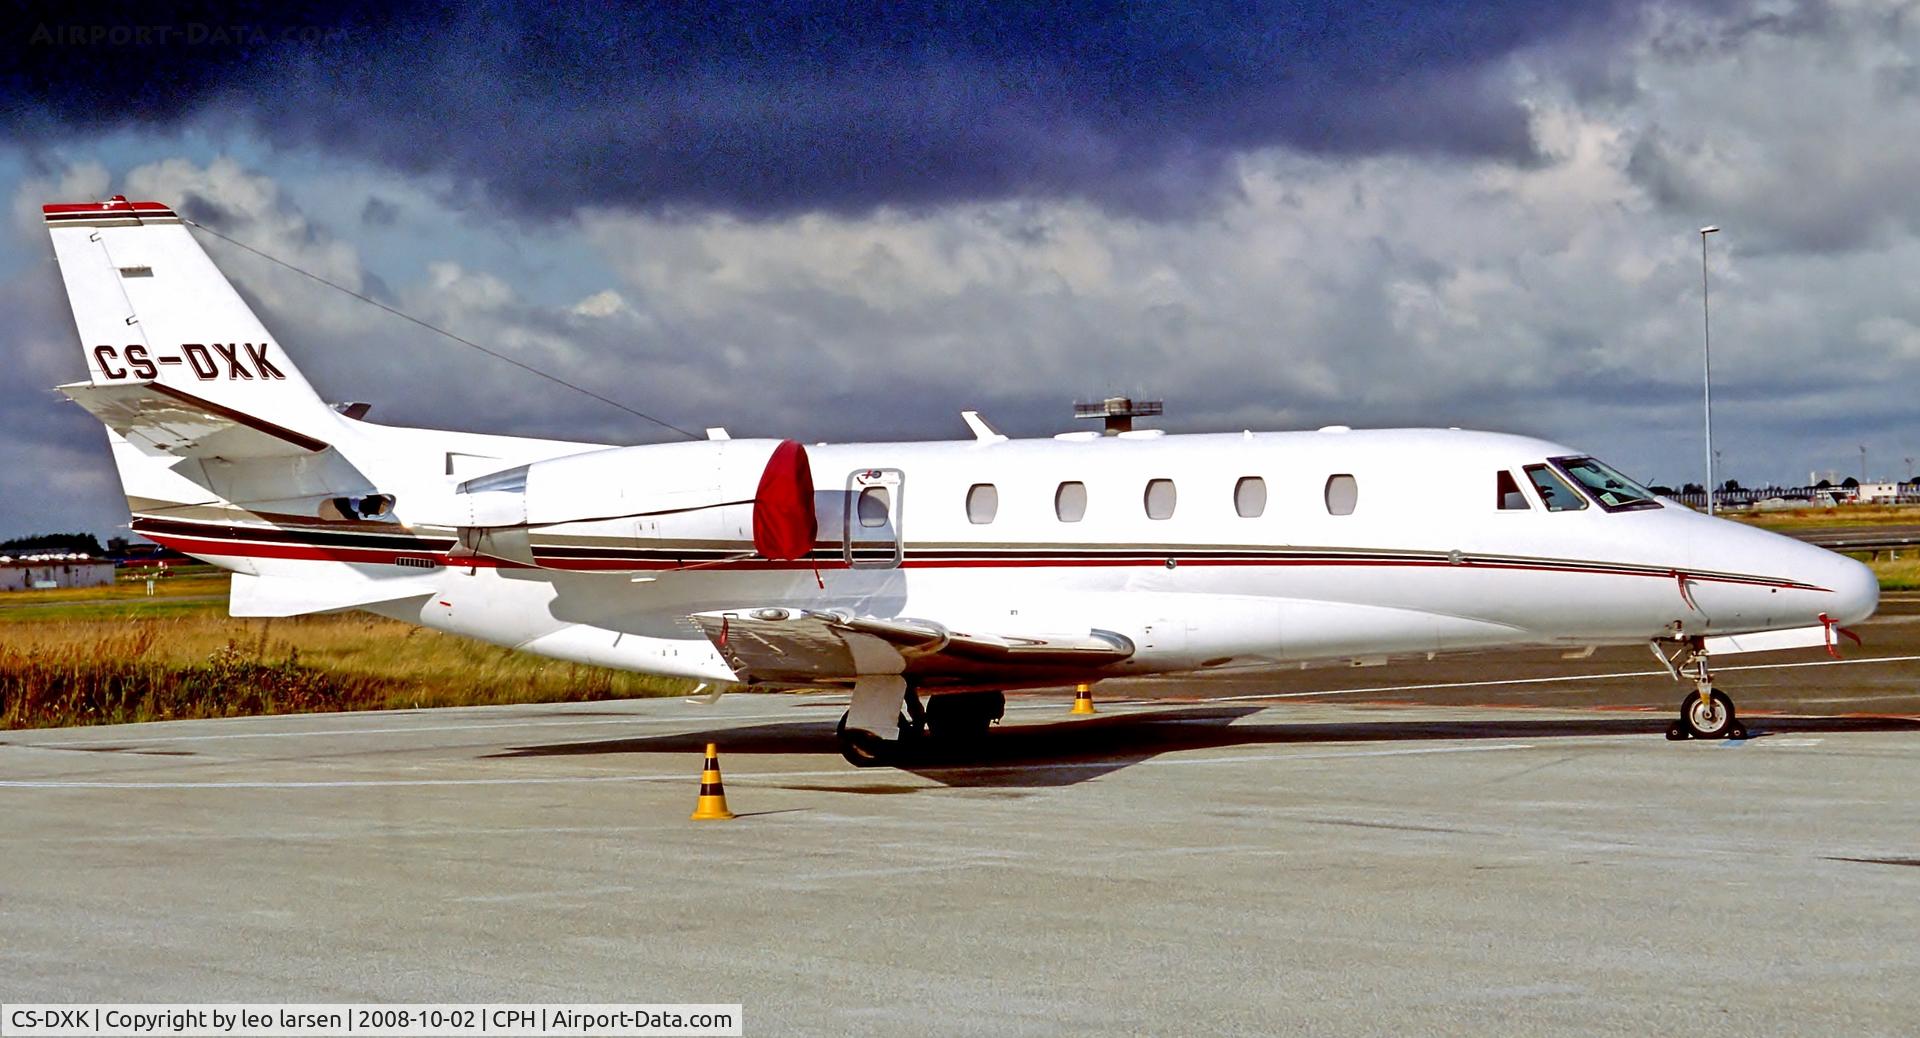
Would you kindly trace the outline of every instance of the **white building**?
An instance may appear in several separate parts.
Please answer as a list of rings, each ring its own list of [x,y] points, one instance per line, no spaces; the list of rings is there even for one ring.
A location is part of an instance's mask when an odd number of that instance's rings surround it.
[[[1858,484],[1856,500],[1861,503],[1893,503],[1899,498],[1900,484],[1895,482],[1872,482]]]
[[[15,591],[54,588],[77,588],[111,586],[115,578],[115,567],[110,561],[94,559],[84,554],[62,553],[48,553],[18,556],[0,555],[0,591]]]

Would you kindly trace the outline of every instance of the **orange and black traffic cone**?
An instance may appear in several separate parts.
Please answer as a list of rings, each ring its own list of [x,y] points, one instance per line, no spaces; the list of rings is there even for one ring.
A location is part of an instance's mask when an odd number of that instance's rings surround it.
[[[735,818],[727,804],[717,758],[717,744],[709,743],[706,748],[706,753],[696,807],[691,816],[691,820],[727,820]]]
[[[1076,695],[1070,714],[1079,715],[1091,715],[1096,713],[1091,695],[1090,683],[1079,683],[1076,688]]]

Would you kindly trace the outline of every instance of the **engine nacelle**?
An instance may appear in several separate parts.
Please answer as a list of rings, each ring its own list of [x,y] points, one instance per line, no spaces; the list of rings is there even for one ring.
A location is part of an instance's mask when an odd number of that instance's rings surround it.
[[[456,488],[439,524],[458,527],[462,549],[470,553],[536,566],[531,540],[535,529],[568,526],[573,534],[629,539],[676,539],[737,543],[767,558],[796,558],[811,549],[816,532],[811,472],[804,448],[796,442],[761,439],[710,441],[611,448],[549,459],[467,480]]]

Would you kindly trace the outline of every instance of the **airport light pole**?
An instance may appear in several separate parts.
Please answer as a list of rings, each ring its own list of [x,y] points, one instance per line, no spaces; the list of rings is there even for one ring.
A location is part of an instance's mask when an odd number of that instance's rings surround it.
[[[1710,320],[1707,252],[1707,235],[1720,231],[1717,226],[1710,225],[1700,228],[1702,262],[1703,344],[1703,394],[1706,460],[1706,488],[1707,512],[1710,516],[1715,513],[1714,500],[1714,456],[1712,432],[1710,336]]]

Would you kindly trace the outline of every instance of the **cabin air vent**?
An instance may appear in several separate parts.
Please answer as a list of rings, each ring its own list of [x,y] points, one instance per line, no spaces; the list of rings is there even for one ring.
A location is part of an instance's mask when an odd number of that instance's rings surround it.
[[[144,278],[153,276],[153,269],[149,266],[129,266],[118,268],[120,275],[126,278]]]
[[[399,566],[424,569],[434,569],[439,568],[439,563],[430,558],[414,556],[397,556],[394,560],[394,564]]]

